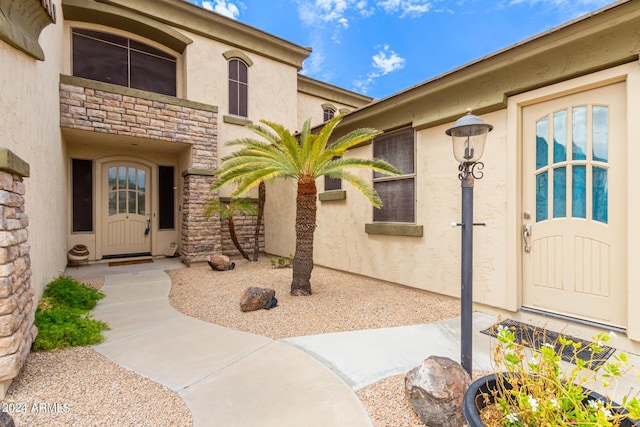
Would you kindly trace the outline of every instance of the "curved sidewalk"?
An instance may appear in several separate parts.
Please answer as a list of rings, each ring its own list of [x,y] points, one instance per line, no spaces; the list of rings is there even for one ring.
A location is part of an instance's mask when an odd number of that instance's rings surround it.
[[[122,274],[106,274],[103,290],[106,296],[93,311],[94,317],[109,323],[111,330],[106,332],[107,341],[93,348],[117,363],[176,391],[185,401],[191,410],[195,426],[310,426],[372,426],[369,416],[351,388],[329,368],[312,356],[289,345],[264,337],[231,329],[196,319],[179,313],[170,306],[168,299],[171,284],[168,275],[162,271],[149,270]]]

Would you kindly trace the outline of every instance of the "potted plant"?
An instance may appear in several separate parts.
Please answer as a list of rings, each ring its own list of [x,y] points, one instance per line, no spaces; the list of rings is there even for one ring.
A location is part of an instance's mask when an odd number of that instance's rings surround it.
[[[635,418],[640,418],[640,398],[625,396],[619,404],[606,397],[594,392],[590,387],[600,384],[607,393],[615,386],[616,378],[633,368],[625,353],[618,353],[612,356],[613,360],[604,364],[598,372],[590,371],[591,363],[577,357],[578,351],[583,351],[582,343],[560,336],[557,343],[546,343],[535,353],[517,341],[514,332],[501,326],[497,332],[493,358],[498,372],[473,382],[465,394],[462,407],[465,419],[470,427],[514,426],[519,427],[548,426],[633,426]],[[599,333],[588,346],[592,359],[603,350],[602,343],[609,341],[613,333]],[[560,363],[561,355],[566,348],[573,351],[572,368],[563,369]]]

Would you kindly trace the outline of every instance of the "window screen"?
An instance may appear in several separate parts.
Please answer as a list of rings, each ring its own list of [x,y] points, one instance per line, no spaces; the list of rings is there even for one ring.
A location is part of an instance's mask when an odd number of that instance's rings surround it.
[[[128,38],[102,32],[80,29],[73,29],[73,75],[75,76],[158,93],[176,96],[176,58],[160,50]]]
[[[415,223],[415,155],[414,132],[413,128],[409,128],[388,133],[374,139],[373,144],[373,157],[386,161],[401,171],[402,175],[391,177],[379,172],[374,172],[374,187],[378,193],[383,203],[383,207],[379,209],[374,208],[374,221],[385,222]]]

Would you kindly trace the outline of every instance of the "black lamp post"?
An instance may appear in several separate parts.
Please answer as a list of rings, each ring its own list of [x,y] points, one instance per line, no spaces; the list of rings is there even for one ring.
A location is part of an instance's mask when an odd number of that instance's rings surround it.
[[[493,126],[482,121],[482,119],[472,114],[469,108],[466,115],[457,120],[452,128],[446,129],[446,134],[452,137],[454,156],[460,163],[458,167],[462,190],[462,222],[454,225],[462,226],[461,255],[461,366],[472,376],[472,316],[473,294],[472,288],[473,226],[482,224],[473,224],[473,195],[474,179],[481,179],[483,175],[482,171],[484,164],[479,161],[483,153],[488,132],[492,130]]]

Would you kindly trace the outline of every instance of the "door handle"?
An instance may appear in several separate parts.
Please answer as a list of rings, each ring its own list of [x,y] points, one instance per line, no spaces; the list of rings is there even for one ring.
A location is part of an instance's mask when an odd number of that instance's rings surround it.
[[[528,240],[528,237],[530,237],[532,233],[532,228],[531,224],[524,224],[523,227],[523,237],[525,246],[524,249],[527,253],[531,252],[531,247]]]

